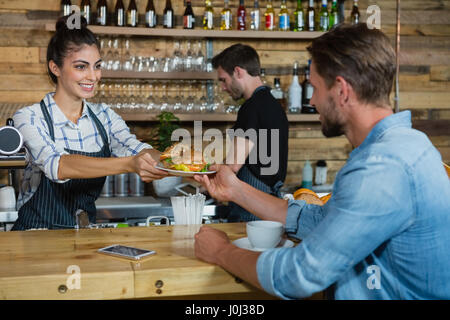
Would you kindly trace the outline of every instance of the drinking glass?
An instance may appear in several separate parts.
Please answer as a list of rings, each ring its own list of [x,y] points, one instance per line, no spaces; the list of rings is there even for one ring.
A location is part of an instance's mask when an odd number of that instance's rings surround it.
[[[179,41],[174,41],[174,48],[172,58],[172,63],[171,70],[174,71],[178,72],[183,71],[183,60]]]
[[[130,41],[128,38],[125,42],[125,50],[124,54],[122,58],[122,69],[126,71],[131,71],[133,70],[134,60],[135,60],[134,56],[131,55],[130,50]]]
[[[175,83],[175,91],[174,93],[175,95],[173,99],[173,108],[172,108],[174,113],[179,113],[183,111],[183,104],[184,98],[183,93],[181,90],[181,86],[182,82],[181,81]]]
[[[202,47],[202,43],[199,39],[199,41],[197,41],[197,49],[194,56],[194,70],[200,72],[205,71],[206,66],[205,65],[205,57],[203,53]]]
[[[194,93],[195,95],[194,85],[195,81],[189,81],[188,84],[187,88],[188,88],[187,96],[184,110],[188,113],[193,112],[195,107],[195,100]]]
[[[188,39],[186,42],[186,50],[184,58],[184,71],[188,72],[193,70],[193,66],[194,61],[193,57],[193,53],[191,49],[191,43]]]
[[[113,38],[112,41],[112,58],[111,69],[109,70],[117,71],[121,70],[121,61],[120,48],[119,39],[117,38]]]

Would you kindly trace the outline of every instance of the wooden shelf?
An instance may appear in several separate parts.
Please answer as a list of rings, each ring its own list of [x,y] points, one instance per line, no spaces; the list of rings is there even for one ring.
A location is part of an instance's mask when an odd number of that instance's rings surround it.
[[[222,114],[216,113],[194,114],[174,114],[183,122],[199,121],[212,122],[232,122],[236,121],[237,115],[235,114]],[[126,121],[157,121],[156,116],[158,114],[148,113],[137,113],[133,114],[121,113],[121,117]],[[288,118],[289,122],[319,122],[319,114],[288,114]]]
[[[248,31],[226,30],[181,29],[173,28],[175,29],[153,28],[139,27],[135,28],[131,27],[125,27],[103,26],[90,25],[89,29],[96,34],[112,35],[135,36],[169,37],[198,38],[226,38],[249,39],[296,39],[311,40],[322,35],[325,32],[314,32],[304,31],[300,32],[286,31]],[[55,31],[55,24],[46,24],[44,28],[48,31]]]
[[[214,72],[144,72],[122,71],[111,71],[103,70],[102,73],[102,78],[111,79],[158,79],[165,80],[163,79],[188,80],[214,80],[217,78],[217,74],[214,70]]]

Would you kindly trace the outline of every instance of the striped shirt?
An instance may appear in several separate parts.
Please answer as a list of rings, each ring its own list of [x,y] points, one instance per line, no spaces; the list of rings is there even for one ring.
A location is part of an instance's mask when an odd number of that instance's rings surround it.
[[[53,98],[54,92],[46,95],[44,101],[53,122],[55,141],[52,141],[48,127],[41,110],[39,103],[18,110],[13,117],[15,127],[20,131],[24,138],[24,144],[28,151],[28,164],[24,171],[24,174],[17,203],[17,210],[32,197],[39,185],[42,172],[52,182],[63,183],[69,180],[58,180],[59,161],[62,155],[69,155],[65,149],[87,152],[98,152],[103,146],[103,142],[94,122],[85,106],[87,104],[103,125],[107,134],[111,153],[115,157],[122,157],[135,155],[144,149],[153,147],[145,143],[140,142],[130,131],[124,120],[109,107],[104,104],[95,104],[84,101],[82,114],[77,124],[70,121],[57,106]]]

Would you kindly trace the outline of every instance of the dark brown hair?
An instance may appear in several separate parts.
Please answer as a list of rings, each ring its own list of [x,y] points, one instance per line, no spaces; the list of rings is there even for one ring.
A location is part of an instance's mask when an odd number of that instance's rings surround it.
[[[60,69],[63,65],[64,58],[71,52],[78,51],[85,45],[96,45],[100,51],[100,45],[94,33],[87,28],[87,22],[85,18],[81,16],[81,28],[77,29],[69,29],[67,25],[67,21],[70,16],[66,16],[59,19],[56,24],[56,31],[48,44],[47,53],[47,65],[48,73],[53,82],[57,85],[57,77],[50,71],[49,62],[52,60]]]
[[[395,52],[389,40],[385,34],[379,30],[375,29],[369,29],[365,23],[353,25],[343,24],[337,26],[328,32],[313,41],[311,45],[307,49],[311,55],[317,71],[324,80],[329,89],[334,85],[336,77],[340,76],[350,83],[360,101],[377,105],[390,105],[389,96],[391,92],[396,69],[395,58]]]
[[[247,45],[240,44],[236,44],[229,47],[224,50],[219,54],[212,58],[212,62],[213,68],[216,69],[220,66],[222,68],[231,76],[233,75],[235,67],[238,66],[246,70],[250,76],[260,76],[260,62],[259,57],[255,49]]]

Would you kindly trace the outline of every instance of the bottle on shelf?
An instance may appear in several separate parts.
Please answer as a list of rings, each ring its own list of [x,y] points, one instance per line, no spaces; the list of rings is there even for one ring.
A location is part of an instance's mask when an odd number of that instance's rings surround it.
[[[211,4],[211,0],[205,0],[205,8],[203,18],[203,29],[206,30],[210,30],[214,29],[214,12]]]
[[[237,29],[240,30],[246,30],[246,12],[244,0],[240,0],[239,2],[239,6],[237,12]]]
[[[156,11],[155,9],[153,0],[149,0],[147,4],[146,11],[146,26],[150,28],[152,28],[156,27],[157,23],[157,18]]]
[[[330,14],[329,20],[330,18],[330,28],[331,28],[336,25],[340,23],[339,18],[339,16],[337,6],[337,0],[332,0],[332,4]]]
[[[92,9],[90,0],[82,0],[81,5],[81,14],[86,20],[88,25],[92,23]]]
[[[183,28],[186,29],[194,29],[195,25],[195,16],[192,8],[191,1],[192,0],[187,0],[186,3],[186,8],[183,17]]]
[[[304,11],[302,5],[302,0],[297,0],[297,6],[295,11],[294,12],[294,26],[293,31],[304,31],[305,29],[305,24]]]
[[[320,14],[322,6],[321,3],[323,2],[320,0],[315,0],[315,6],[316,4],[315,13],[315,27],[316,31],[319,31],[320,29]]]
[[[287,8],[286,1],[287,0],[282,0],[281,3],[279,14],[278,13],[279,19],[279,30],[282,31],[289,31],[290,29],[289,16],[289,12]]]
[[[306,160],[302,172],[302,182],[301,187],[304,188],[311,189],[312,187],[313,175],[313,171],[309,160]]]
[[[174,12],[172,8],[171,0],[166,0],[166,3],[165,8],[163,14],[164,19],[163,23],[163,27],[166,28],[174,28]]]
[[[289,23],[290,21],[290,31],[294,31],[295,27],[295,14],[294,16],[295,10],[293,10],[290,14]]]
[[[129,5],[127,11],[127,26],[132,27],[137,27],[139,22],[138,12],[137,7],[135,0],[130,0]]]
[[[61,9],[61,13],[63,16],[67,16],[71,15],[71,1],[69,0],[61,0],[61,4],[60,5]]]
[[[302,89],[299,83],[298,74],[298,63],[297,60],[294,64],[293,71],[293,76],[291,84],[288,91],[289,95],[289,108],[288,106],[289,113],[300,113],[301,109],[302,99]]]
[[[108,11],[107,4],[106,0],[99,0],[97,6],[97,24],[102,26],[106,26],[108,23]]]
[[[263,85],[267,85],[266,72],[265,68],[261,68],[260,71],[260,78],[263,84]]]
[[[309,5],[307,9],[307,30],[310,31],[315,31],[315,13],[314,4],[314,0],[309,0]]]
[[[225,0],[224,3],[224,7],[221,12],[221,23],[220,30],[231,30],[232,28],[232,13],[230,9],[229,8],[229,0]]]
[[[260,28],[260,14],[259,1],[257,0],[255,0],[253,8],[251,10],[250,15],[251,19],[250,24],[250,29],[253,30],[259,30]]]
[[[316,162],[315,177],[314,181],[316,185],[322,185],[326,184],[327,180],[327,164],[325,160],[319,160]]]
[[[264,14],[265,18],[265,30],[268,31],[273,31],[275,28],[275,14],[272,3],[272,0],[267,0],[266,10]]]
[[[315,31],[316,29],[316,12],[314,9],[314,0],[309,0],[309,3],[307,11],[307,25],[308,31]]]
[[[302,106],[301,113],[306,113],[308,114],[317,113],[317,111],[315,107],[310,104],[310,100],[313,94],[313,88],[310,81],[310,70],[311,60],[308,60],[308,65],[305,69],[305,79],[302,85],[303,85],[303,92]]]
[[[286,109],[285,104],[284,97],[284,93],[282,89],[281,90],[280,78],[274,78],[274,88],[271,89],[271,93],[278,102],[279,102],[283,109],[284,110]]]
[[[329,15],[327,5],[327,0],[322,0],[322,7],[320,13],[320,19],[319,30],[322,31],[328,31],[329,29],[330,22],[329,21]]]
[[[114,20],[115,25],[121,27],[125,26],[125,7],[122,0],[117,0],[115,8],[114,18],[115,22]]]
[[[358,0],[354,0],[353,3],[353,7],[351,13],[351,24],[358,24],[360,19],[360,15],[358,7]]]

